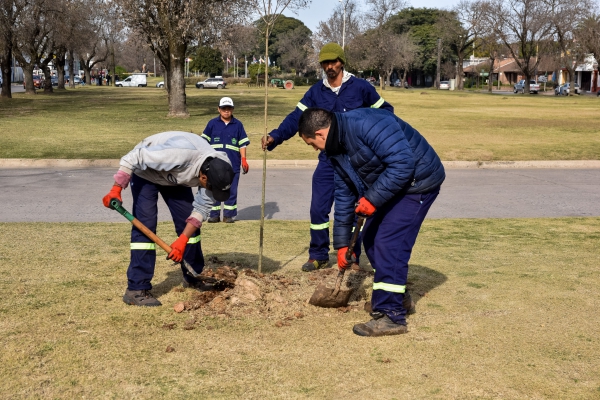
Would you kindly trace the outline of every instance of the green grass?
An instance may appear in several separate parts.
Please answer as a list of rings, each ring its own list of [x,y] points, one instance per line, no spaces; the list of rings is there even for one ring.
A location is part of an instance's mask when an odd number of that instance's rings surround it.
[[[295,292],[307,296],[289,300],[282,313],[302,310],[307,316],[280,328],[274,325],[275,312],[238,314],[225,318],[195,316],[194,330],[185,330],[193,313],[174,314],[172,307],[176,302],[189,299],[192,291],[180,289],[180,272],[166,262],[160,251],[153,285],[164,307],[144,309],[124,305],[120,299],[126,284],[129,232],[128,224],[24,224],[0,223],[0,394],[2,399],[33,398],[404,398],[460,399],[469,398],[597,398],[600,394],[600,360],[598,300],[600,218],[563,218],[555,219],[478,219],[426,220],[414,251],[409,274],[409,286],[417,303],[417,313],[409,317],[409,334],[385,338],[360,338],[351,333],[352,326],[369,318],[364,312],[353,311],[346,313],[307,306],[303,301],[310,293],[307,275],[298,271],[307,256],[308,222],[267,221],[265,231],[265,269],[298,280]],[[256,267],[259,223],[244,220],[233,225],[215,224],[202,229],[205,257],[217,256],[227,263]],[[175,238],[171,224],[162,223],[158,232],[167,242]],[[173,330],[163,329],[163,324],[177,324]],[[175,352],[164,352],[171,345]]]
[[[248,150],[248,157],[253,160],[262,157],[259,147],[260,138],[264,132],[264,90],[233,86],[225,90],[198,90],[193,87],[187,87],[187,102],[191,118],[175,119],[166,117],[168,109],[165,90],[153,88],[122,88],[86,86],[49,95],[39,94],[35,96],[16,93],[11,101],[0,101],[0,158],[61,158],[118,159],[143,138],[160,131],[179,130],[201,133],[209,120],[217,115],[216,107],[221,96],[231,96],[236,104],[235,115],[244,123],[252,143]],[[394,105],[396,114],[421,131],[445,161],[462,160],[483,161],[554,160],[598,160],[600,155],[598,99],[594,96],[565,97],[543,96],[509,96],[464,92],[440,92],[432,90],[401,90],[392,88],[383,91],[383,97]],[[269,93],[268,130],[276,128],[286,115],[291,112],[308,87],[300,87],[291,91],[272,89]],[[293,138],[268,155],[272,159],[316,159],[316,154],[298,138]]]

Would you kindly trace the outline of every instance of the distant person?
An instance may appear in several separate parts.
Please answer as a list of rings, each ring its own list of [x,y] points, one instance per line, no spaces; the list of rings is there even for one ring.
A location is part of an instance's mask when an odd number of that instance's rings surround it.
[[[167,258],[179,263],[185,259],[198,274],[205,266],[200,240],[200,230],[203,221],[207,219],[214,201],[226,201],[230,196],[230,188],[234,174],[233,169],[226,155],[212,148],[204,139],[193,133],[173,131],[160,133],[146,138],[120,160],[120,168],[114,176],[115,181],[111,190],[103,199],[104,206],[109,207],[111,199],[115,198],[122,202],[121,191],[131,183],[133,202],[132,214],[150,230],[156,232],[158,211],[157,204],[159,193],[164,200],[172,216],[178,238],[171,245],[172,250]],[[132,226],[130,263],[127,271],[128,285],[122,300],[127,304],[141,306],[158,306],[162,304],[150,293],[156,258],[155,244],[136,227]],[[201,290],[215,290],[188,274],[186,269],[182,263],[183,285]],[[195,197],[192,192],[192,187],[201,187]]]
[[[338,268],[342,270],[349,267],[350,262],[346,257],[356,214],[368,217],[362,230],[365,252],[375,271],[371,304],[372,321],[355,325],[352,332],[361,336],[380,336],[407,333],[406,314],[412,302],[406,290],[408,264],[418,233],[428,211],[439,194],[440,187],[445,178],[445,171],[439,157],[423,136],[403,120],[383,110],[359,109],[343,113],[332,113],[322,109],[308,108],[300,118],[299,133],[302,139],[314,148],[324,152],[334,165],[336,182],[333,239],[335,248],[338,252]]]
[[[325,79],[311,86],[294,110],[283,121],[278,128],[270,132],[266,140],[261,139],[263,150],[272,150],[278,145],[294,136],[298,129],[298,122],[304,110],[310,107],[318,107],[334,112],[345,112],[359,108],[381,108],[393,113],[393,107],[382,98],[371,84],[364,80],[356,78],[345,70],[346,58],[343,48],[335,43],[328,43],[321,48],[319,55],[319,62],[326,75]],[[330,221],[329,216],[334,200],[334,177],[333,166],[322,151],[318,157],[318,164],[312,178],[312,195],[310,209],[310,232],[309,259],[302,267],[302,271],[312,271],[317,269],[329,267],[329,231]],[[360,254],[360,243],[357,243],[356,250]]]
[[[233,115],[234,106],[233,101],[230,97],[224,97],[220,99],[218,108],[219,116],[209,121],[202,135],[211,145],[215,149],[226,154],[232,165],[234,172],[234,176],[230,191],[230,197],[224,201],[223,222],[228,223],[233,223],[237,214],[237,190],[239,181],[240,169],[240,164],[244,174],[248,173],[249,167],[246,158],[246,148],[250,143],[242,123],[237,119]],[[208,219],[208,223],[213,223],[220,222],[221,206],[221,202],[217,201],[213,206]]]

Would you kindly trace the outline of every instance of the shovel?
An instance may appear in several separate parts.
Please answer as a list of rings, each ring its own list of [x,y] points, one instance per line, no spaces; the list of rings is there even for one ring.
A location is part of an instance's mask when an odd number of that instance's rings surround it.
[[[161,239],[141,222],[126,210],[122,205],[121,201],[113,197],[109,203],[110,207],[118,212],[122,215],[150,239],[169,254],[173,249],[165,242]],[[219,284],[223,281],[210,277],[207,277],[197,273],[188,262],[182,259],[182,263],[188,273],[194,278],[210,284]]]
[[[352,293],[352,290],[341,290],[341,284],[343,280],[346,269],[342,269],[337,276],[334,289],[329,288],[325,282],[321,282],[315,290],[309,301],[310,304],[316,306],[326,308],[334,308],[346,306]],[[346,258],[349,262],[353,261],[353,249],[358,239],[361,229],[366,217],[364,216],[358,216],[356,225],[346,254]]]

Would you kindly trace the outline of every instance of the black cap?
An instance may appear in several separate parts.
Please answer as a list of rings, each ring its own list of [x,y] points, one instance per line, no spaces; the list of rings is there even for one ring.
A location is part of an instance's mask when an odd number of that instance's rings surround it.
[[[230,196],[230,190],[232,182],[234,178],[234,172],[232,167],[228,162],[216,157],[208,160],[203,163],[201,170],[206,176],[207,174],[208,185],[207,189],[211,191],[215,200],[222,202],[227,200]]]

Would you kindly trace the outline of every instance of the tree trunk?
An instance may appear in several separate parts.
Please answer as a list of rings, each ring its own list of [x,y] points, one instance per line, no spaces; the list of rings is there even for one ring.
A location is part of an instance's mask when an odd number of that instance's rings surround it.
[[[571,63],[571,66],[567,66],[567,68],[569,75],[569,96],[574,96],[575,94],[575,68],[573,68]]]
[[[406,80],[407,72],[406,68],[403,72],[401,80],[401,86],[403,89],[406,88]]]
[[[61,89],[64,90],[65,88],[65,54],[64,52],[60,52],[57,56],[56,61],[56,65],[58,77],[58,84],[57,89]]]
[[[53,93],[53,89],[51,79],[51,73],[48,64],[44,64],[46,65],[42,65],[42,69],[44,76],[44,90],[43,88],[44,93]]]
[[[493,89],[493,68],[495,60],[495,57],[490,57],[490,69],[488,77],[488,92],[491,93],[492,93]],[[498,80],[500,80],[500,76],[498,73]]]
[[[33,64],[29,65],[24,65],[22,64],[25,86],[25,93],[28,94],[36,94],[36,93],[33,81]]]
[[[382,71],[378,71],[379,75],[379,78],[380,88],[382,91],[385,90],[385,83],[384,78],[385,72],[382,73]]]
[[[455,86],[457,90],[463,90],[464,88],[464,83],[462,77],[464,73],[463,70],[463,58],[460,56],[458,57],[457,66],[456,82]]]
[[[76,75],[74,69],[74,62],[73,51],[69,49],[68,54],[68,65],[70,73],[69,87],[71,88],[75,88],[75,79],[74,79]]]
[[[7,99],[12,98],[11,89],[11,71],[12,49],[7,45],[4,50],[4,56],[0,60],[0,72],[2,79],[2,86],[0,92],[0,98]]]
[[[81,59],[80,60],[80,64],[81,64],[84,71],[86,84],[90,85],[91,86],[92,85],[91,78],[91,67]]]
[[[169,117],[189,117],[189,113],[187,109],[186,101],[185,84],[184,72],[185,68],[185,61],[186,43],[177,43],[171,46],[172,51],[170,56],[168,73],[169,79]]]

